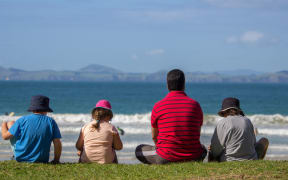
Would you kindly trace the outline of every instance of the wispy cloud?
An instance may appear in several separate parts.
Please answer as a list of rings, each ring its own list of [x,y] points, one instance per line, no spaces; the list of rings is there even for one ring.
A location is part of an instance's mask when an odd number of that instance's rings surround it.
[[[165,52],[165,50],[163,49],[152,49],[154,50],[147,51],[146,54],[151,56],[164,54]]]
[[[288,1],[286,0],[201,0],[211,5],[221,7],[231,8],[244,7],[249,8],[266,7],[281,7],[285,5],[287,6],[288,5]]]
[[[248,31],[239,36],[231,36],[226,39],[226,42],[229,43],[244,43],[251,44],[256,43],[263,39],[264,37],[264,33],[256,31]]]
[[[170,9],[168,10],[141,10],[125,11],[121,13],[124,16],[132,18],[136,18],[137,20],[144,21],[155,21],[168,22],[182,20],[192,20],[190,19],[200,15],[203,12],[195,9]]]
[[[240,38],[240,41],[244,43],[255,43],[262,39],[264,36],[264,34],[260,32],[254,31],[249,31],[245,32]]]

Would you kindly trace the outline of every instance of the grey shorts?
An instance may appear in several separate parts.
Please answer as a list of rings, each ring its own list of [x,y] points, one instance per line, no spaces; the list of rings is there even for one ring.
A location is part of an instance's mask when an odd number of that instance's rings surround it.
[[[156,153],[156,149],[155,146],[148,145],[144,144],[140,144],[142,145],[137,146],[135,151],[135,155],[138,160],[145,164],[166,164],[171,162],[163,158]],[[205,158],[207,154],[207,151],[204,145],[202,145],[203,151],[203,152],[200,158],[193,161],[203,161]]]

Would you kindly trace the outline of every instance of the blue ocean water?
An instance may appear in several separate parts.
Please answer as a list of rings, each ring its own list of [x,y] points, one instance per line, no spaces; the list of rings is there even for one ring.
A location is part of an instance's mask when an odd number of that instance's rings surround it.
[[[117,153],[119,162],[122,163],[139,163],[136,159],[134,153],[136,146],[143,143],[148,144],[153,144],[151,137],[150,113],[154,103],[165,97],[168,92],[165,83],[160,83],[94,82],[21,82],[0,81],[0,122],[5,121],[17,120],[21,116],[30,113],[26,111],[29,106],[31,96],[41,94],[48,96],[51,100],[50,106],[55,112],[48,115],[54,118],[59,126],[62,135],[63,151],[61,159],[66,162],[77,162],[78,158],[76,154],[75,144],[82,126],[91,120],[90,112],[98,100],[103,99],[107,99],[111,102],[114,115],[112,124],[120,127],[125,131],[125,135],[121,137],[124,145],[124,149]],[[225,84],[209,83],[188,83],[186,86],[186,93],[201,104],[204,114],[204,123],[201,130],[201,143],[208,147],[217,121],[221,119],[217,114],[218,110],[220,109],[223,98],[232,96],[240,99],[242,108],[245,113],[251,120],[258,132],[257,138],[266,137],[270,140],[270,144],[266,158],[271,159],[288,160],[288,92],[288,84],[235,84],[229,83]],[[6,160],[10,159],[12,153],[9,142],[0,139],[0,160]],[[15,112],[15,116],[11,117],[3,115],[6,112]],[[53,151],[51,151],[51,158],[53,155]]]
[[[0,113],[11,112],[18,114],[25,114],[30,102],[31,95],[43,94],[51,98],[51,105],[55,113],[89,113],[98,100],[103,99],[107,99],[111,101],[115,113],[127,114],[144,113],[150,112],[155,102],[163,98],[168,92],[165,83],[138,83],[116,82],[43,82],[10,82],[2,81],[0,84]],[[240,98],[242,108],[246,114],[277,114],[288,115],[288,84],[218,84],[208,83],[202,84],[192,83],[186,85],[186,91],[188,95],[196,100],[200,103],[205,114],[216,114],[221,107],[222,99],[230,96]]]

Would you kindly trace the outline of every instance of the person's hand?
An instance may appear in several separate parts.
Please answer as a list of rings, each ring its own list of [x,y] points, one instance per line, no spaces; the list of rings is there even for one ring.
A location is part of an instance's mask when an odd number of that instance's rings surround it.
[[[114,136],[118,135],[118,132],[112,131],[112,135]]]
[[[53,160],[49,163],[54,164],[59,164],[60,163],[59,160],[54,160],[56,159]]]
[[[77,151],[77,155],[80,156],[81,156],[82,151]]]
[[[211,151],[211,145],[210,145],[207,147],[208,151]]]

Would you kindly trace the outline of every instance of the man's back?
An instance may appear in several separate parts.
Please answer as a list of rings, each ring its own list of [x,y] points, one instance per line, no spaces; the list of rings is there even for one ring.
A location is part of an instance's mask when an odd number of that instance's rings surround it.
[[[55,121],[51,118],[45,115],[37,114],[31,114],[33,115],[24,116],[17,120],[14,124],[9,131],[14,136],[17,138],[15,149],[15,156],[17,161],[34,162],[49,162],[49,156],[51,143],[54,138],[61,138],[61,134]]]
[[[170,161],[174,161],[193,160],[199,159],[203,151],[200,142],[200,134],[201,128],[203,121],[203,114],[200,106],[198,102],[190,98],[186,95],[184,91],[171,91],[164,99],[156,103],[152,111],[151,120],[151,124],[153,128],[158,128],[159,133],[157,138],[157,142],[156,146],[157,150],[157,154],[166,159]]]

